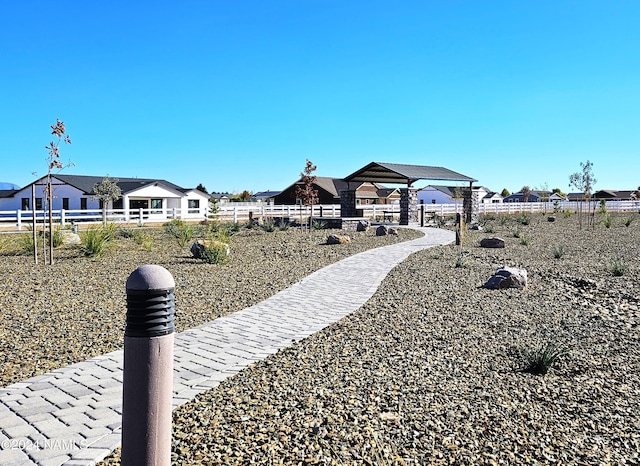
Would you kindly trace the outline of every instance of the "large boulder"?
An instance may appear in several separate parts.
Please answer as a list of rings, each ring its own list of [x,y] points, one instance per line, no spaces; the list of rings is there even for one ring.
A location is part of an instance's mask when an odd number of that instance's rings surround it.
[[[486,248],[503,248],[505,247],[505,243],[504,239],[497,237],[491,237],[489,238],[485,238],[481,240],[480,245],[481,247]]]
[[[385,225],[381,225],[377,227],[376,232],[376,236],[384,236],[388,234],[388,229]]]
[[[527,284],[527,271],[523,269],[508,267],[500,267],[493,275],[483,286],[484,288],[493,289],[501,289],[512,288],[523,289]]]
[[[345,235],[340,235],[332,234],[327,237],[326,244],[330,245],[337,244],[347,244],[351,242],[351,240],[349,236]]]
[[[216,240],[212,241],[208,240],[198,240],[193,243],[190,249],[193,256],[198,259],[203,259],[203,253],[206,248],[214,246],[221,247],[226,251],[226,255],[229,255],[230,251],[228,244]]]

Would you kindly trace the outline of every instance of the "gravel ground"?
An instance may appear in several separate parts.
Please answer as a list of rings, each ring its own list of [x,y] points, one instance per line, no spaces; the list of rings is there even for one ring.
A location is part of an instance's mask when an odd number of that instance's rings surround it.
[[[349,233],[351,244],[327,246],[324,242],[332,230],[304,232],[291,228],[285,231],[266,232],[255,228],[241,230],[230,238],[231,255],[227,265],[212,265],[193,258],[187,248],[182,248],[161,229],[121,229],[113,247],[101,257],[92,260],[81,255],[76,247],[65,246],[54,250],[54,266],[34,265],[32,256],[16,254],[15,235],[0,235],[0,318],[0,387],[80,361],[121,348],[123,344],[126,304],[126,279],[138,266],[149,263],[161,265],[171,272],[176,282],[176,331],[181,331],[255,304],[290,286],[317,269],[348,256],[364,250],[418,237],[421,233],[400,229],[398,236],[376,237],[374,231]],[[123,237],[136,231],[147,237],[149,243]]]
[[[517,223],[516,218],[488,221],[493,232],[469,232],[462,247],[445,246],[416,253],[393,270],[371,300],[356,312],[311,337],[252,366],[174,411],[173,464],[367,464],[376,465],[415,464],[640,464],[640,360],[638,300],[640,296],[640,220],[626,228],[618,216],[609,230],[599,223],[593,231],[578,230],[575,216],[550,223],[537,214],[528,226]],[[488,290],[480,287],[500,265],[521,266],[529,272],[529,284],[525,290]],[[526,354],[553,342],[567,349],[545,376],[525,372]],[[497,235],[506,240],[506,249],[480,249],[480,238]],[[612,276],[613,263],[626,267],[622,276]],[[554,259],[551,248],[563,246],[564,256]],[[117,451],[105,464],[118,464]]]

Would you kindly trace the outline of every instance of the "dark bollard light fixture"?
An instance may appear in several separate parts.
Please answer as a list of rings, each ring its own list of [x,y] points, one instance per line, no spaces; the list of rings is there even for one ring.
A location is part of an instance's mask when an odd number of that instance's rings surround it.
[[[156,265],[144,265],[137,268],[128,278],[126,283],[127,303],[126,325],[124,340],[123,400],[122,417],[122,441],[121,462],[122,466],[171,465],[171,434],[174,334],[174,301],[175,283],[171,274],[163,267]]]

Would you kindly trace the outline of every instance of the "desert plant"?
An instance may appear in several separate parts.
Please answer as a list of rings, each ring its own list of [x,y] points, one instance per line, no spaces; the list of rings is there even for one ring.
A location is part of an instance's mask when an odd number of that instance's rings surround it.
[[[500,226],[504,226],[507,224],[508,220],[508,216],[506,215],[501,215],[498,217],[498,221],[500,225]]]
[[[107,224],[107,226],[99,227],[91,227],[81,234],[81,240],[80,249],[83,254],[88,257],[98,257],[108,250],[115,238],[116,228],[114,224]]]
[[[605,212],[602,221],[603,225],[607,228],[610,228],[612,224],[611,214]]]
[[[466,258],[462,252],[459,252],[456,257],[455,266],[457,268],[464,268],[466,265]]]
[[[437,227],[440,228],[444,227],[446,224],[446,219],[442,216],[438,215],[434,215],[434,221]]]
[[[525,213],[522,213],[516,217],[516,221],[521,224],[524,225],[529,225],[531,221],[531,219],[529,215]]]
[[[58,227],[54,229],[52,235],[53,233],[52,243],[54,248],[56,248],[62,245],[63,241],[62,228]]]
[[[599,205],[599,213],[603,214],[607,213],[606,202],[606,200],[605,199],[601,199]]]
[[[487,233],[495,233],[495,229],[493,225],[489,223],[484,226],[484,231]]]
[[[627,271],[627,265],[622,260],[618,259],[617,259],[612,262],[612,263],[610,267],[611,274],[615,277],[619,277],[624,275]]]
[[[568,210],[566,211],[565,211],[563,216],[565,217],[563,218],[570,218],[572,214],[572,212]]]
[[[525,356],[526,364],[522,371],[525,372],[536,375],[545,375],[552,367],[558,359],[568,354],[568,350],[563,346],[558,344],[553,341],[550,341],[536,350],[529,352],[525,352]]]
[[[260,225],[263,231],[268,232],[274,232],[277,228],[277,227],[272,217],[265,217],[263,220],[262,224]]]
[[[194,229],[192,225],[182,220],[178,219],[174,219],[164,225],[164,231],[176,240],[180,247],[184,248],[192,241],[194,234]]]
[[[205,262],[211,264],[223,264],[227,261],[228,255],[228,245],[220,241],[216,240],[212,240],[212,241],[200,251],[200,259]]]
[[[632,224],[635,219],[635,215],[630,215],[626,217],[625,217],[623,221],[623,224],[627,227],[628,227]]]
[[[528,236],[524,235],[521,235],[520,238],[520,244],[525,246],[529,245],[530,240],[529,240]]]
[[[519,228],[517,228],[513,231],[513,235],[515,238],[519,238],[523,235]]]
[[[138,229],[133,232],[133,238],[136,244],[140,245],[147,251],[151,251],[153,248],[153,238],[148,232]]]
[[[327,222],[323,221],[314,221],[316,220],[312,221],[312,228],[315,230],[322,230],[326,228],[327,224]]]
[[[563,257],[564,253],[564,249],[562,245],[552,245],[551,247],[551,251],[552,255],[555,259],[559,259]]]

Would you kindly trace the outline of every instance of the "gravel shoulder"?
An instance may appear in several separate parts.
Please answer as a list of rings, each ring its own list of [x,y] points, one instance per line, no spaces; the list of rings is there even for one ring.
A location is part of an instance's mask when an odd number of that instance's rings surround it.
[[[398,229],[399,236],[376,237],[375,231],[349,233],[352,243],[332,246],[324,244],[332,229],[304,232],[291,228],[285,231],[266,232],[256,228],[244,228],[230,238],[231,254],[228,263],[221,265],[208,264],[193,258],[188,248],[182,248],[161,229],[143,229],[150,238],[148,247],[120,234],[111,249],[101,257],[92,259],[81,256],[77,248],[66,246],[54,250],[54,266],[34,265],[32,256],[14,255],[7,236],[2,236],[4,252],[0,257],[0,314],[3,324],[0,328],[0,387],[122,348],[126,309],[126,278],[140,265],[151,263],[161,265],[171,272],[176,282],[176,328],[180,331],[208,322],[216,318],[251,306],[294,284],[314,271],[341,259],[365,250],[415,238],[422,234],[412,230]]]
[[[173,464],[390,464],[638,464],[640,458],[640,341],[638,300],[640,296],[640,231],[637,222],[626,228],[617,216],[610,230],[599,224],[591,231],[579,230],[574,216],[549,223],[538,214],[525,226],[513,218],[488,220],[493,233],[469,232],[462,247],[444,246],[415,253],[391,272],[372,299],[356,312],[320,332],[243,371],[174,411]],[[523,372],[526,354],[552,341],[569,350],[544,377]],[[530,275],[526,290],[488,290],[480,287],[496,268],[503,265],[524,267]],[[506,249],[480,249],[480,238],[498,235],[506,240]],[[611,269],[616,261],[627,266],[622,276],[614,277]],[[554,259],[551,246],[563,246],[563,257]],[[117,452],[105,464],[118,464]],[[465,267],[455,266],[462,254]]]

